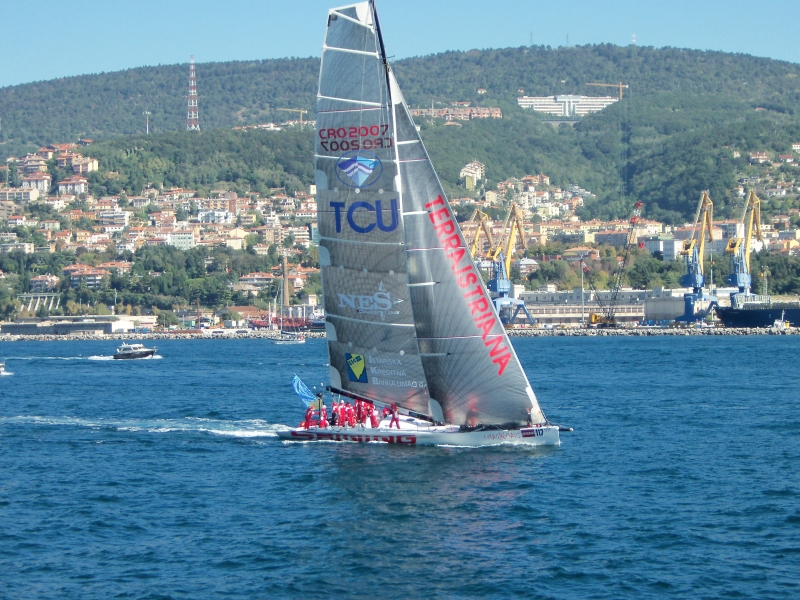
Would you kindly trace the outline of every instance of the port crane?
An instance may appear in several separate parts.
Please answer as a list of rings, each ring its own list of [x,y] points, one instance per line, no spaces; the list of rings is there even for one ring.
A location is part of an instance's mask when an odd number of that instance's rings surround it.
[[[629,85],[620,82],[615,84],[603,83],[586,83],[585,85],[589,86],[604,87],[609,87],[618,88],[619,92],[619,100],[621,101],[623,98],[623,89],[629,89]]]
[[[757,240],[762,242],[762,236],[760,224],[760,200],[752,189],[745,204],[741,222],[745,230],[745,237],[731,237],[726,245],[725,253],[731,256],[731,272],[725,279],[726,284],[738,287],[738,295],[750,296],[752,281],[750,266],[750,256],[754,225]]]
[[[486,282],[486,286],[494,300],[495,306],[498,314],[505,325],[512,325],[521,311],[531,325],[535,322],[521,299],[512,298],[512,283],[509,277],[513,255],[517,244],[525,248],[524,219],[524,214],[517,204],[512,202],[505,220],[500,239],[496,245],[492,247],[488,256],[492,263],[492,269],[490,279]]]
[[[294,112],[299,113],[299,120],[302,128],[304,124],[303,115],[309,112],[305,109],[285,108],[278,108],[277,110],[281,111],[290,112]]]
[[[468,231],[475,223],[475,234],[470,245],[470,252],[474,261],[478,253],[479,244],[481,239],[481,233],[483,233],[485,238],[488,243],[489,253],[493,252],[494,246],[490,225],[491,219],[488,215],[479,209],[476,209],[463,228]]]
[[[590,313],[590,324],[600,327],[617,327],[616,312],[623,275],[629,258],[631,249],[636,241],[636,228],[641,218],[641,210],[644,205],[642,201],[636,201],[629,222],[629,228],[627,233],[626,242],[621,259],[618,263],[618,268],[614,277],[614,282],[609,300],[605,303],[590,279],[587,278],[589,285],[601,313]],[[585,262],[585,256],[581,256],[581,268],[587,274],[589,270]]]
[[[707,192],[703,191],[697,208],[691,237],[683,242],[683,247],[680,253],[684,258],[687,272],[678,280],[683,287],[692,287],[692,292],[684,295],[685,306],[683,315],[675,320],[685,322],[693,322],[705,319],[716,303],[716,297],[708,297],[710,303],[707,309],[695,312],[695,303],[704,298],[703,291],[705,284],[705,280],[703,260],[705,255],[705,247],[706,235],[709,242],[713,242],[713,203]]]

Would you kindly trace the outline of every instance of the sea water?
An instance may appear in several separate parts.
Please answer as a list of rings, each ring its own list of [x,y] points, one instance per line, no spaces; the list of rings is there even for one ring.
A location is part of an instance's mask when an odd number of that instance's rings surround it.
[[[0,597],[6,598],[501,597],[553,598],[688,597],[792,598],[800,596],[800,404],[797,379],[800,337],[608,338],[515,338],[514,343],[548,418],[576,429],[563,435],[561,448],[536,449],[502,446],[475,449],[278,441],[274,429],[299,423],[305,410],[289,386],[294,372],[318,389],[327,372],[324,341],[311,339],[303,346],[276,346],[262,340],[160,341],[157,360],[110,361],[116,342],[20,342],[1,345],[11,376],[0,379]]]

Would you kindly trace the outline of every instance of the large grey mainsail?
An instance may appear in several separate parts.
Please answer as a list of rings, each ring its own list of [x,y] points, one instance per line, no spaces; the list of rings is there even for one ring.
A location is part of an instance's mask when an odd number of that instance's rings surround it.
[[[409,293],[404,239],[403,204],[399,194],[394,139],[387,75],[372,6],[365,3],[330,10],[322,58],[316,118],[316,175],[321,271],[332,387],[383,402],[395,402],[401,407],[427,415],[431,414],[425,376],[419,354]]]
[[[367,2],[330,11],[321,69],[317,116],[316,163],[321,266],[333,387],[385,402],[394,400],[400,405],[459,425],[525,423],[528,409],[535,423],[544,421],[538,402],[470,256],[469,250],[385,57],[373,5]]]

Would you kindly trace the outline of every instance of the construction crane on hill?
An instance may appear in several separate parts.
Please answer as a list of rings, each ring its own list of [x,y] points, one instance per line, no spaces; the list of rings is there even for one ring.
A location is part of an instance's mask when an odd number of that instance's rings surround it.
[[[705,285],[704,264],[706,234],[709,242],[713,242],[713,233],[712,229],[713,217],[713,204],[707,192],[703,191],[696,213],[691,237],[683,242],[683,247],[679,254],[684,255],[687,272],[679,280],[682,286],[692,288],[692,292],[684,295],[685,309],[683,315],[675,320],[685,322],[694,322],[704,319],[710,312],[717,299],[713,297],[706,297],[711,302],[707,308],[695,314],[695,305],[697,301],[704,299],[703,290]],[[694,233],[698,233],[697,238]]]
[[[629,85],[620,82],[615,84],[603,83],[586,83],[585,85],[589,86],[604,87],[609,87],[618,88],[619,92],[619,100],[621,101],[623,98],[623,89],[629,89]]]
[[[489,257],[492,262],[492,271],[491,276],[486,285],[493,299],[498,314],[505,325],[511,326],[521,311],[525,314],[529,323],[534,325],[534,320],[525,306],[523,300],[512,298],[512,283],[510,277],[511,264],[514,252],[518,243],[525,247],[524,222],[524,214],[516,203],[512,203],[507,214],[503,227],[500,239],[490,252]]]
[[[750,267],[750,260],[751,244],[754,223],[757,240],[762,241],[762,237],[760,225],[760,200],[755,193],[751,190],[745,205],[741,222],[745,230],[745,237],[730,237],[724,253],[731,255],[731,273],[725,278],[725,282],[729,285],[738,287],[738,294],[750,295],[752,282]]]
[[[600,327],[617,327],[616,312],[623,275],[629,258],[631,249],[636,242],[636,228],[641,218],[641,210],[644,203],[638,200],[634,206],[630,219],[630,223],[626,238],[626,242],[621,259],[618,262],[618,268],[614,277],[614,282],[609,300],[606,305],[589,278],[588,282],[591,290],[600,309],[601,313],[590,313],[590,324]],[[585,256],[581,256],[581,268],[587,274],[589,270],[585,262]]]
[[[278,108],[279,111],[294,112],[299,113],[300,117],[300,119],[299,119],[301,127],[305,124],[303,118],[304,114],[308,113],[308,110],[304,109],[284,108]]]

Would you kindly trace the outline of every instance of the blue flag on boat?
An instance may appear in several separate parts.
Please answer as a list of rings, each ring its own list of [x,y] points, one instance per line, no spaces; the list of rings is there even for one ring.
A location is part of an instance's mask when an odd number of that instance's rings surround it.
[[[316,396],[295,373],[292,383],[293,390],[297,394],[307,407],[313,405],[318,409],[318,404]]]

